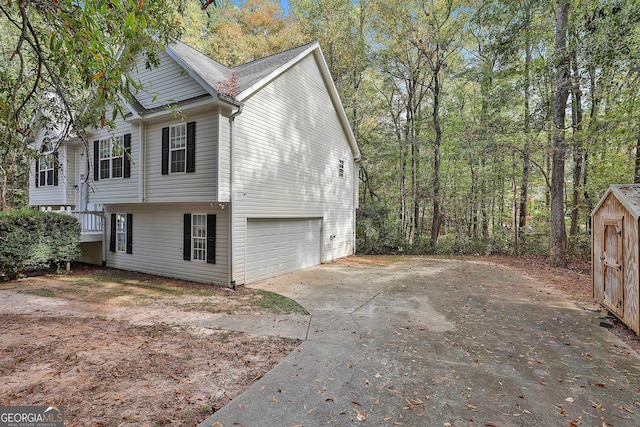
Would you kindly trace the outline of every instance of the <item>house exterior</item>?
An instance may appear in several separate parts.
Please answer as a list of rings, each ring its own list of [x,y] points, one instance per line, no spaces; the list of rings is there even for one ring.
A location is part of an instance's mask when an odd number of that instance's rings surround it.
[[[77,214],[83,226],[82,261],[124,269],[232,287],[351,255],[355,249],[355,213],[358,201],[358,165],[361,155],[319,45],[312,43],[230,69],[178,41],[161,54],[161,65],[151,71],[134,65],[134,77],[145,85],[127,106],[128,114],[118,120],[115,129],[96,129],[88,132],[88,144],[72,138],[62,141],[56,132],[39,130],[31,144],[44,154],[31,165],[30,204],[45,209],[63,209]],[[225,84],[238,87],[235,94],[218,91]]]

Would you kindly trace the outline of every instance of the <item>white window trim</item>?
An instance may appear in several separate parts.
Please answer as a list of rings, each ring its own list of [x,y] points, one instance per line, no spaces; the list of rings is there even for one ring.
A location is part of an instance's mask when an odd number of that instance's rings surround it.
[[[186,123],[180,123],[175,125],[171,125],[169,128],[169,174],[179,174],[186,173],[187,161],[187,127]],[[183,152],[183,159],[181,163],[182,165],[182,170],[174,171],[173,154],[181,151]],[[182,141],[182,145],[179,147],[174,147],[175,141]],[[181,132],[180,136],[176,136],[176,129],[180,128]]]
[[[127,214],[116,213],[116,252],[122,253],[126,253],[127,249]],[[121,236],[123,237],[121,241]]]
[[[207,263],[207,213],[191,213],[191,261],[200,262]],[[196,217],[202,218],[203,222],[199,224],[204,232],[204,237],[196,236]],[[202,248],[196,248],[196,242],[202,242]],[[200,251],[202,258],[197,257],[196,254]]]
[[[99,169],[99,180],[114,179],[120,179],[124,177],[124,134],[119,136],[100,140],[99,143],[99,161],[98,165]],[[114,177],[114,166],[113,161],[121,158],[121,172],[120,176]],[[102,176],[102,161],[108,161],[109,165],[108,172],[109,170],[109,176]],[[103,156],[103,143],[109,143],[109,156]]]
[[[55,160],[54,151],[48,148],[48,151],[42,153],[38,160],[38,184],[40,187],[49,186],[54,186],[55,184],[54,180],[55,168]],[[51,174],[51,184],[48,184],[48,175]],[[44,176],[44,179],[41,178]]]

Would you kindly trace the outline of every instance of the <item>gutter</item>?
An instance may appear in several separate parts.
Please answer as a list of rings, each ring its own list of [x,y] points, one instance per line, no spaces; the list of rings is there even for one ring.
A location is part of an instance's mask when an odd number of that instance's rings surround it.
[[[228,248],[229,252],[228,257],[228,275],[230,287],[234,290],[237,290],[237,286],[234,277],[234,247],[233,243],[234,219],[235,204],[234,201],[234,177],[235,173],[234,160],[234,124],[235,118],[241,114],[243,110],[243,104],[237,104],[238,110],[230,116],[230,142],[229,146],[230,154],[229,152],[230,170],[230,199],[228,241]]]

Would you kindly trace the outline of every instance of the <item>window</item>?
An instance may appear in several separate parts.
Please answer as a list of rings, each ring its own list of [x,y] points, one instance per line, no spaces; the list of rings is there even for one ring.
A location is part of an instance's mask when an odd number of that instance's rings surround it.
[[[94,141],[94,154],[93,158],[94,180],[97,181],[101,179],[120,178],[131,178],[131,134],[126,134],[118,137],[106,139],[98,141]]]
[[[35,176],[35,187],[44,186],[58,186],[58,161],[57,152],[55,152],[51,143],[45,143],[42,148],[40,157],[36,160],[35,169],[36,167]]]
[[[40,186],[49,186],[54,185],[55,161],[53,153],[48,153],[43,155],[38,159],[39,165],[39,175],[38,180]]]
[[[216,230],[216,215],[210,214],[190,214],[184,214],[184,221],[183,260],[203,261],[207,263],[215,264]]]
[[[162,128],[162,158],[161,171],[162,175],[167,175],[171,173],[195,173],[195,167],[196,137],[195,135],[196,122],[190,122],[186,123],[181,123],[167,127]]]
[[[344,160],[339,160],[338,175],[341,178],[345,177],[344,176]]]
[[[123,177],[124,153],[124,147],[123,136],[112,138],[99,141],[99,179],[119,178]]]
[[[172,173],[185,172],[186,168],[186,124],[178,124],[170,127],[170,172]]]
[[[126,215],[122,214],[116,214],[116,252],[126,252]]]
[[[133,246],[132,243],[132,227],[133,223],[132,214],[126,214],[112,213],[111,216],[110,241],[110,251],[113,252],[126,253],[131,254]]]
[[[195,260],[206,261],[206,245],[207,241],[206,224],[206,215],[198,214],[194,214],[192,217],[192,259]]]

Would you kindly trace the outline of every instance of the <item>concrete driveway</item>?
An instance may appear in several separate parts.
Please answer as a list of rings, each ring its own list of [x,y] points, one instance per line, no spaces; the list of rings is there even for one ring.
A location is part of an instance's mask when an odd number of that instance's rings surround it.
[[[338,264],[324,265],[262,282],[254,286],[286,295],[304,306],[311,314],[303,323],[307,328],[306,340],[271,372],[199,426],[321,426],[325,425],[420,426],[640,426],[640,358],[601,326],[597,313],[581,309],[544,285],[507,268],[486,263],[408,258],[388,265]]]

